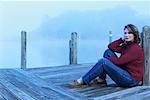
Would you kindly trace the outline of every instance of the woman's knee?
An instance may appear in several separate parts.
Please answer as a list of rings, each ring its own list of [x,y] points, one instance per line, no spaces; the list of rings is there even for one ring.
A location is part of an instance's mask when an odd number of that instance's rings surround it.
[[[105,53],[104,51],[103,57],[107,56],[112,57],[117,57],[117,56],[112,50],[108,49],[106,51],[105,49]]]
[[[109,49],[106,49],[103,55],[103,57],[108,56],[110,52],[113,52]]]
[[[105,58],[101,58],[98,62],[98,63],[102,63],[104,64],[109,60]]]
[[[107,69],[111,68],[113,63],[109,60],[107,58],[104,58],[100,59],[98,63],[103,65],[104,69],[107,68],[109,68]]]

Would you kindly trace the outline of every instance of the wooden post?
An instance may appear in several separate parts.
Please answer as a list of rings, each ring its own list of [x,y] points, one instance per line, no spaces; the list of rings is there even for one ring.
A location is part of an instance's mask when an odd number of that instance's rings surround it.
[[[27,40],[26,36],[26,33],[27,32],[23,31],[21,33],[21,69],[26,69],[26,38]]]
[[[143,29],[142,34],[141,34],[143,42],[142,40],[142,46],[144,49],[145,59],[145,63],[144,61],[145,65],[144,64],[145,68],[144,66],[144,72],[143,85],[150,85],[150,27],[148,26],[144,26]]]
[[[113,42],[112,41],[112,31],[109,31],[109,43]]]
[[[77,64],[77,33],[76,32],[72,32],[71,36],[71,40],[69,42],[69,50],[70,48],[69,58],[70,64]]]
[[[69,64],[72,64],[72,58],[71,55],[72,57],[71,52],[71,40],[69,40]]]

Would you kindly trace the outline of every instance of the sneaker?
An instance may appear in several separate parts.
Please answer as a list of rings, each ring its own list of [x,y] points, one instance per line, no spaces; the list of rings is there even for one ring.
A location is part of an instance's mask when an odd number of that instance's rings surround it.
[[[83,82],[79,82],[76,80],[75,80],[72,82],[68,84],[73,88],[79,88],[87,85]]]
[[[106,80],[98,79],[94,79],[90,84],[91,86],[102,85],[107,85],[107,84]]]

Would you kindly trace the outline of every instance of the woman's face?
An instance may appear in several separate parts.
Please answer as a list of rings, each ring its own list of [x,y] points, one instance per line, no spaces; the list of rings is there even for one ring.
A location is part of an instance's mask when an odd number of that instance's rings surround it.
[[[132,41],[133,43],[134,39],[134,36],[132,32],[128,32],[130,31],[126,28],[124,31],[124,40],[127,41]]]

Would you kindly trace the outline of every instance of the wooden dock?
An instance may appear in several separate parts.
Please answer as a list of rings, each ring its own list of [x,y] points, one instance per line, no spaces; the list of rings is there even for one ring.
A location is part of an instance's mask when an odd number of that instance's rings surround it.
[[[139,86],[132,88],[125,88],[117,87],[112,85],[112,81],[108,78],[107,80],[108,82],[108,86],[98,86],[100,85],[88,87],[87,86],[80,88],[72,88],[67,85],[69,82],[80,77],[82,75],[89,69],[90,69],[93,64],[83,64],[81,65],[70,65],[54,67],[35,68],[25,69],[27,70],[17,69],[0,69],[0,100],[93,100],[132,100],[130,99],[137,100],[149,100],[150,96],[150,86]]]

